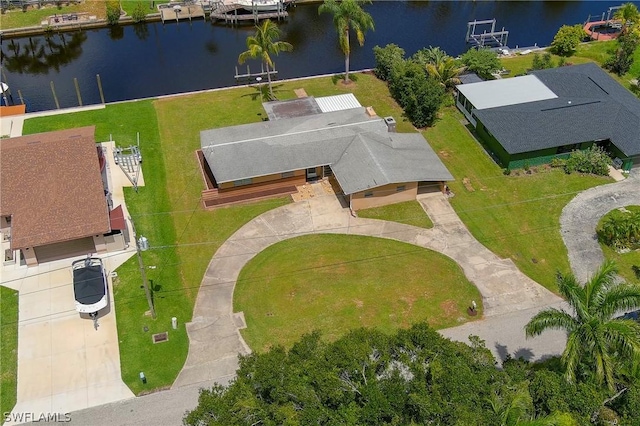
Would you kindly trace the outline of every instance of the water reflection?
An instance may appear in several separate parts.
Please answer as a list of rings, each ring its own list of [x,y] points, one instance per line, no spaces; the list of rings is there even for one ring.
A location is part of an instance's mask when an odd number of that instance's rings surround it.
[[[12,39],[2,47],[2,63],[8,72],[23,74],[47,74],[52,70],[59,72],[61,68],[79,58],[82,54],[82,45],[87,39],[87,34],[83,32],[48,34],[42,37],[29,37],[25,39]]]

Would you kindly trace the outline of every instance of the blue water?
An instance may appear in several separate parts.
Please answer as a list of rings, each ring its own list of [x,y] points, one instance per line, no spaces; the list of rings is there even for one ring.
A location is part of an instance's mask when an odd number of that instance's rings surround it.
[[[233,28],[203,20],[191,22],[155,23],[142,26],[130,26],[2,41],[3,78],[10,86],[16,102],[18,88],[28,102],[30,111],[54,109],[55,105],[50,85],[53,81],[61,108],[78,105],[74,82],[77,77],[84,105],[101,102],[95,75],[100,75],[106,101],[110,102],[235,85],[234,76],[238,54],[245,50],[245,40],[254,30],[251,24]],[[351,70],[374,67],[373,46],[396,43],[410,55],[424,46],[439,46],[454,56],[463,53],[468,47],[464,42],[468,21],[497,18],[497,27],[510,30],[508,46],[549,45],[560,25],[582,23],[591,15],[599,16],[610,7],[620,5],[619,1],[377,1],[365,8],[375,19],[376,30],[367,33],[364,47],[352,46]],[[292,7],[288,22],[280,24],[284,39],[294,45],[294,51],[281,54],[275,60],[280,79],[344,71],[344,57],[339,48],[330,15],[317,15],[317,4]],[[259,70],[259,62],[250,62],[253,71]]]

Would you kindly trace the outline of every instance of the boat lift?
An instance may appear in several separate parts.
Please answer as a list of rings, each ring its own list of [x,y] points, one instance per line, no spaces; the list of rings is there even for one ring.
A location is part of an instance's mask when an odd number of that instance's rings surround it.
[[[507,45],[509,31],[505,30],[503,26],[502,31],[495,31],[496,23],[496,18],[489,20],[475,20],[467,23],[467,33],[465,38],[465,42],[473,44],[477,47],[483,47],[487,46],[494,47],[502,47]],[[491,29],[480,34],[476,34],[476,28],[480,25],[487,25],[491,23]]]

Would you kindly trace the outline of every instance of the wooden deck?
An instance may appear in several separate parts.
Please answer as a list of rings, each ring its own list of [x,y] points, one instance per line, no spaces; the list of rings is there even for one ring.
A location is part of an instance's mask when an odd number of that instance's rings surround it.
[[[186,5],[182,4],[178,4],[171,6],[169,3],[164,5],[159,5],[158,9],[160,13],[162,22],[175,20],[176,21],[187,19],[191,21],[192,19],[205,18],[205,12],[203,6],[200,4],[190,4]]]
[[[588,22],[583,26],[584,30],[589,36],[592,40],[605,41],[616,39],[620,35],[622,26],[619,21],[608,20],[610,21],[598,21]],[[610,32],[602,32],[593,30],[599,28],[606,28]],[[617,25],[615,24],[619,25],[619,28],[615,28],[611,25]]]
[[[202,200],[205,208],[217,207],[223,205],[228,205],[257,200],[275,196],[288,195],[298,192],[297,186],[303,185],[306,181],[304,176],[294,176],[294,177],[276,180],[257,184],[253,184],[224,190],[214,189],[207,189],[202,191]]]

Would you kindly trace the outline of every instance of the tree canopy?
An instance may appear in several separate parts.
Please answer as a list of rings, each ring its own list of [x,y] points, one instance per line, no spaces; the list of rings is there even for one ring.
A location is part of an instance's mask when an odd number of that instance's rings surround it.
[[[574,53],[579,44],[584,38],[586,34],[582,26],[578,24],[573,26],[564,25],[560,27],[551,44],[551,50],[556,54],[562,56],[569,56]]]
[[[201,391],[198,406],[184,417],[184,425],[415,425],[419,424],[508,426],[517,425],[561,425],[590,424],[593,419],[599,421],[609,392],[590,383],[570,383],[565,380],[557,363],[553,359],[542,364],[531,364],[525,361],[509,359],[497,370],[492,354],[477,337],[470,336],[471,345],[449,341],[425,324],[418,324],[389,336],[373,329],[354,330],[333,342],[324,341],[318,332],[303,336],[289,351],[277,346],[265,353],[255,353],[241,358],[237,377],[227,388],[219,385]],[[635,387],[616,401],[614,416],[624,425],[632,425],[632,411],[639,403],[632,398],[639,393]]]
[[[491,75],[501,68],[501,64],[496,53],[487,48],[483,48],[479,49],[471,49],[461,56],[461,60],[468,70],[475,73],[485,80],[489,80],[495,78]]]

